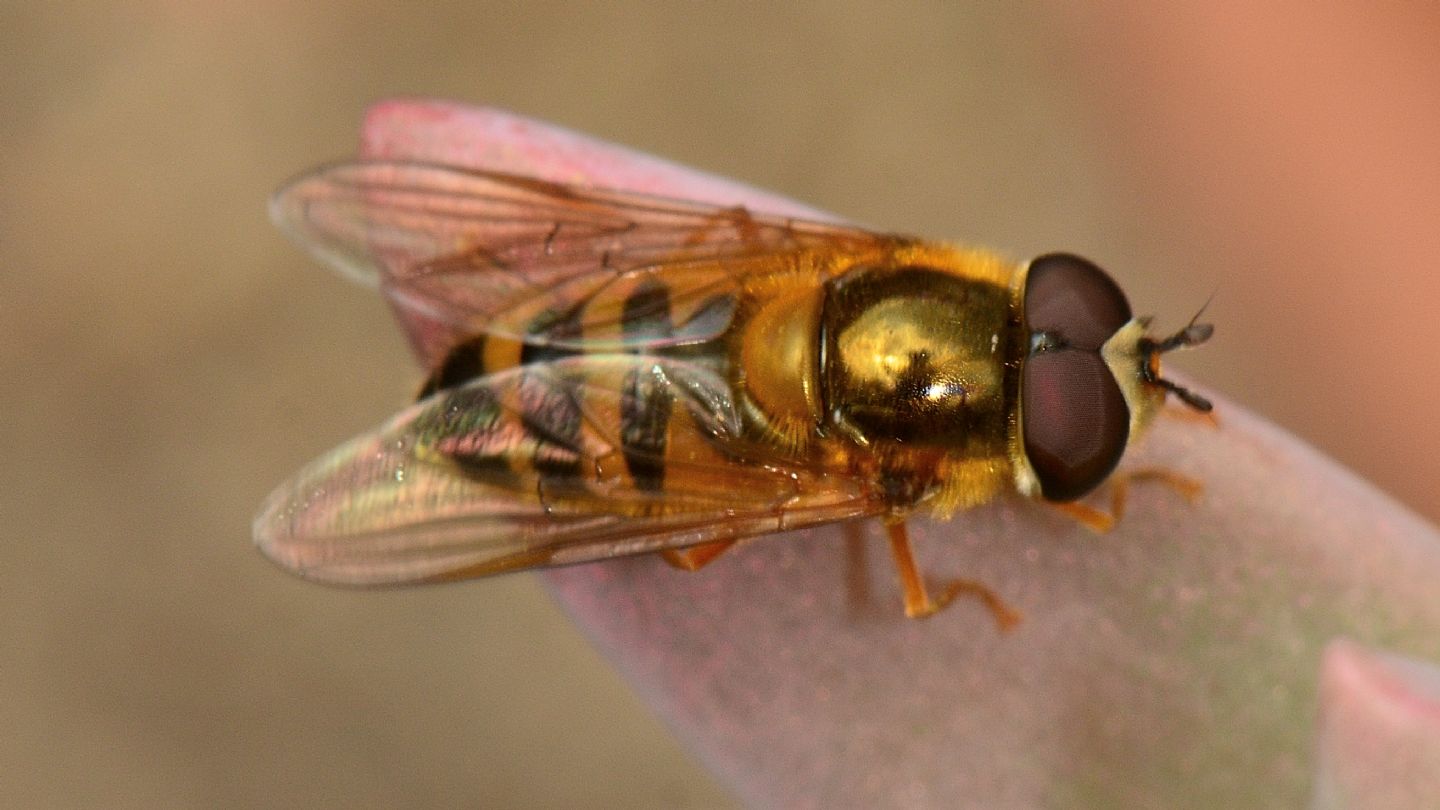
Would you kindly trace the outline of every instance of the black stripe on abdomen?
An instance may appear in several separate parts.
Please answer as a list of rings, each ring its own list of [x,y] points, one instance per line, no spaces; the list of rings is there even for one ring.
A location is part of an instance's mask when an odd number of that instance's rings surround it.
[[[510,417],[501,404],[498,394],[487,385],[481,384],[450,391],[441,407],[435,409],[436,417],[432,423],[423,424],[417,438],[420,444],[430,446],[454,461],[467,476],[490,485],[510,489],[518,485],[518,479],[508,459],[513,451],[513,440],[507,436],[506,424]]]
[[[667,432],[673,406],[672,394],[657,369],[633,369],[627,375],[620,406],[622,452],[628,469],[638,489],[648,491],[659,491],[664,483]]]
[[[527,336],[521,349],[519,361],[521,366],[536,363],[552,362],[579,354],[576,350],[533,341],[576,340],[582,337],[581,314],[584,308],[583,302],[560,312],[548,310],[534,319],[529,328]]]
[[[620,408],[620,434],[622,454],[637,488],[646,491],[659,491],[664,483],[667,434],[673,406],[673,398],[666,382],[657,369],[637,368],[627,373]],[[627,343],[635,344],[671,336],[673,328],[669,289],[655,280],[646,280],[637,285],[625,299],[622,310],[623,333]]]
[[[548,495],[573,493],[583,487],[580,441],[582,417],[573,386],[546,369],[533,374],[527,371],[520,385],[520,408],[523,426],[538,440],[531,463],[540,479],[540,496],[543,503]],[[579,339],[582,334],[581,315],[585,308],[582,301],[562,311],[546,311],[532,321],[526,341],[521,348],[519,359],[520,366],[551,363],[579,354],[576,350],[529,342],[533,339]]]
[[[530,461],[539,478],[539,496],[542,503],[551,504],[553,497],[579,494],[584,488],[581,438],[584,419],[572,383],[560,378],[547,368],[534,371],[522,370],[517,393],[521,425],[536,443]]]
[[[457,387],[486,373],[484,366],[485,336],[483,333],[456,346],[449,351],[439,366],[433,370],[416,399],[423,399],[438,391]]]

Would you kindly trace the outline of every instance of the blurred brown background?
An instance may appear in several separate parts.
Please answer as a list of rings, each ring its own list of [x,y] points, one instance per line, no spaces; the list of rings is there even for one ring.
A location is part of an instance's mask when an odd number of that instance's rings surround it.
[[[424,590],[372,593],[332,591],[286,578],[251,550],[248,524],[259,499],[303,462],[399,409],[420,379],[380,300],[316,268],[266,223],[263,200],[281,180],[310,164],[352,153],[361,110],[390,94],[432,95],[501,106],[771,188],[872,225],[982,242],[1024,255],[1061,247],[1088,254],[1115,272],[1137,306],[1176,327],[1215,289],[1216,342],[1177,362],[1201,382],[1295,430],[1433,519],[1440,427],[1435,419],[1440,243],[1440,109],[1434,10],[1391,5],[1385,12],[1276,5],[1261,13],[1199,4],[1189,12],[1118,2],[1087,10],[840,3],[777,10],[760,4],[721,6],[434,3],[169,3],[0,5],[0,441],[0,661],[0,805],[32,807],[476,806],[729,807],[733,801],[691,762],[526,576]]]

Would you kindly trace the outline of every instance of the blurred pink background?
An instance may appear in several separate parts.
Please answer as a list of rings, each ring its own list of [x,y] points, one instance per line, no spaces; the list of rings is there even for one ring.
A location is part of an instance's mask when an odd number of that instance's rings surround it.
[[[686,757],[526,576],[410,592],[332,592],[285,578],[250,549],[249,520],[260,498],[301,463],[399,409],[420,379],[381,301],[316,268],[264,221],[264,199],[282,179],[314,163],[352,153],[363,107],[390,94],[436,95],[513,109],[768,188],[872,225],[983,243],[1025,255],[1062,247],[1091,256],[1121,279],[1137,309],[1178,326],[1214,291],[1215,341],[1175,361],[1198,381],[1285,425],[1434,519],[1440,320],[1432,315],[1440,281],[1440,58],[1431,46],[1440,16],[1429,7],[1196,6],[1178,11],[1137,3],[900,13],[889,6],[837,3],[804,11],[530,3],[523,12],[439,2],[420,14],[389,3],[226,5],[138,2],[114,9],[64,2],[0,10],[0,189],[0,356],[9,384],[0,389],[3,610],[0,679],[0,804],[32,807],[277,806],[726,807],[734,802]]]

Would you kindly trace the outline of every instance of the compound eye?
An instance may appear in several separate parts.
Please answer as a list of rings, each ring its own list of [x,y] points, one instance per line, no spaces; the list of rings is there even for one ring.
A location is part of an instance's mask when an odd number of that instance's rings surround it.
[[[1042,332],[1059,339],[1059,344],[1097,352],[1102,344],[1131,319],[1132,315],[1127,299],[1116,283],[1099,267],[1085,259],[1070,254],[1052,253],[1031,261],[1025,284],[1025,316],[1028,327],[1032,332]]]
[[[1107,365],[1097,353],[1062,348],[1031,355],[1024,364],[1022,382],[1022,428],[1026,455],[1038,479],[1045,499],[1070,502],[1098,486],[1114,469],[1123,454],[1129,436],[1129,410],[1122,393]]]

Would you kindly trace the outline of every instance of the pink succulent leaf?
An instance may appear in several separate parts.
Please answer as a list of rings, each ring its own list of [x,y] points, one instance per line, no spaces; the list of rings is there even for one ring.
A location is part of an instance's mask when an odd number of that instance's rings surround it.
[[[1440,667],[1402,656],[1376,651],[1343,639],[1332,643],[1324,654],[1320,688],[1322,710],[1317,749],[1317,778],[1313,808],[1320,810],[1336,808],[1366,808],[1370,810],[1397,810],[1435,806],[1440,790]]]
[[[1326,807],[1373,806],[1365,796],[1436,796],[1438,732],[1433,672],[1398,655],[1440,661],[1440,540],[1435,530],[1380,492],[1286,433],[1215,396],[1219,426],[1166,418],[1125,463],[1168,468],[1206,482],[1204,497],[1193,506],[1164,486],[1136,486],[1122,525],[1099,537],[1052,510],[1014,498],[940,522],[912,522],[918,557],[931,578],[981,579],[1025,614],[1022,625],[1002,635],[979,604],[958,603],[927,622],[904,619],[892,566],[878,526],[857,523],[756,540],[695,574],[680,573],[651,558],[632,558],[549,571],[543,576],[560,603],[682,740],[749,805],[768,807],[1217,807],[1302,806],[1312,795]],[[398,99],[371,108],[362,131],[365,157],[441,162],[812,217],[824,215],[782,198],[505,112],[432,101]],[[434,324],[405,323],[420,357],[433,357],[442,341]],[[1425,767],[1403,768],[1381,753],[1402,745]],[[1386,648],[1396,656],[1374,656],[1338,638]]]

